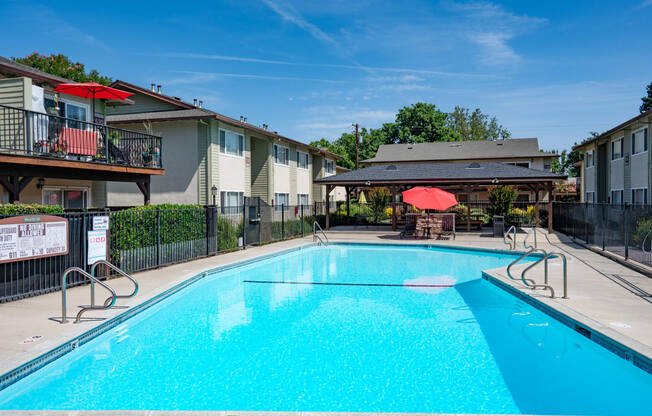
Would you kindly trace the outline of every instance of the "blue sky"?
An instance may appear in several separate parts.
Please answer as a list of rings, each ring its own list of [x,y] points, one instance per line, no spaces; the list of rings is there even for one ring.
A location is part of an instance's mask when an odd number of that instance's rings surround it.
[[[537,1],[474,2],[452,1],[297,0],[110,2],[37,2],[4,0],[0,12],[4,31],[0,56],[24,56],[32,52],[63,53],[111,77],[146,86],[153,82],[163,85],[163,92],[190,101],[202,98],[206,107],[235,118],[245,114],[251,124],[268,124],[270,129],[305,142],[320,137],[334,138],[351,129],[351,122],[374,128],[393,119],[397,108],[419,101],[431,102],[447,112],[457,105],[480,109],[494,116],[517,137],[539,137],[542,148],[567,148],[590,131],[603,131],[637,114],[645,86],[652,81],[652,24],[652,0],[616,1]]]

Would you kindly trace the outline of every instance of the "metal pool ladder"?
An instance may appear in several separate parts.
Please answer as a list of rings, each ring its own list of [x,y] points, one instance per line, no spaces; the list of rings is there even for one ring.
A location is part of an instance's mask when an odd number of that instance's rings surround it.
[[[61,278],[62,306],[62,314],[61,323],[68,323],[66,310],[67,302],[66,287],[67,289],[67,276],[73,272],[77,272],[91,281],[91,305],[82,307],[76,316],[75,323],[78,323],[85,312],[91,310],[108,310],[114,306],[117,298],[129,298],[135,296],[138,291],[138,284],[136,280],[128,274],[109,262],[100,259],[91,266],[91,274],[78,267],[71,267],[65,270]],[[127,278],[131,280],[134,284],[134,289],[132,293],[127,295],[117,295],[114,289],[104,282],[98,279],[95,275],[95,269],[99,264],[103,264]],[[95,283],[99,284],[112,294],[101,306],[95,306],[94,285]]]
[[[520,279],[524,285],[533,289],[538,289],[538,288],[550,290],[551,294],[551,299],[555,297],[554,288],[548,284],[548,260],[551,258],[562,258],[563,274],[563,298],[567,298],[567,260],[564,254],[556,252],[547,253],[544,249],[532,248],[530,250],[509,264],[507,268],[507,274],[510,279],[515,280],[520,280],[511,275],[511,268],[522,260],[534,254],[543,254],[543,256],[538,259],[532,264],[528,266],[522,271]],[[526,278],[526,273],[542,262],[544,263],[544,284],[537,284],[534,280]]]
[[[327,235],[325,233],[317,221],[314,221],[313,226],[313,242],[314,242],[318,241],[320,245],[328,246],[329,242]],[[322,239],[317,232],[317,230],[319,230],[323,236],[324,238]]]
[[[510,250],[514,250],[516,247],[516,228],[513,224],[507,231],[508,232],[504,233],[503,240],[505,244],[510,246]],[[508,236],[509,235],[511,231],[513,237]],[[510,238],[510,241],[507,241],[507,238]]]

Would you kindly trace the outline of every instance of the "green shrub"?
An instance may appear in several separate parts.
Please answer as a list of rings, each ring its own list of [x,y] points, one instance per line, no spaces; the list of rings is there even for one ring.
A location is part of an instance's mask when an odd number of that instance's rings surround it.
[[[387,188],[380,187],[372,189],[369,196],[370,206],[374,220],[377,224],[381,219],[385,219],[385,209],[390,202],[391,198],[390,192]]]
[[[230,219],[223,217],[218,217],[217,223],[218,227],[218,250],[221,251],[234,249],[238,247],[238,240],[242,235],[242,224],[241,220],[236,226]]]
[[[0,204],[0,216],[28,215],[31,214],[56,214],[64,212],[63,208],[59,205],[50,205],[28,204]]]
[[[637,222],[635,230],[632,236],[632,240],[637,247],[641,246],[645,237],[652,229],[652,218],[643,218]],[[646,249],[649,249],[650,245],[646,244]]]
[[[493,216],[507,216],[512,210],[512,204],[516,197],[516,188],[510,185],[499,185],[495,186],[488,187],[488,197],[490,204],[488,211],[489,214]]]

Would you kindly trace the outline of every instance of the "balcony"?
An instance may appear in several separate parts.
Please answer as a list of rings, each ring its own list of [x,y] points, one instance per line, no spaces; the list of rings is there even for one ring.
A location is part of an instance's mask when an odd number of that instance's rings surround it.
[[[51,115],[44,114],[0,104],[0,154],[19,156],[24,156],[54,160],[83,162],[93,164],[139,168],[162,169],[162,143],[160,137],[133,131]]]

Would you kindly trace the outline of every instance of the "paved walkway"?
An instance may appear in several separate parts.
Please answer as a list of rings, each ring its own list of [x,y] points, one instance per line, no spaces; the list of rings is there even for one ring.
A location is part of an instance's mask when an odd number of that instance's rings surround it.
[[[560,251],[568,256],[568,277],[569,299],[551,299],[542,291],[533,291],[508,278],[504,268],[488,271],[492,276],[539,300],[652,359],[652,280],[617,263],[577,245],[562,236],[540,230],[538,244],[547,251]],[[0,375],[70,339],[121,313],[124,309],[88,313],[94,317],[77,324],[60,324],[61,296],[58,292],[0,305],[0,334]],[[121,301],[119,305],[134,306],[207,269],[273,253],[311,243],[311,238],[307,237],[243,250],[136,274],[141,289],[135,298]],[[455,240],[401,240],[395,231],[339,231],[335,228],[328,233],[330,241],[367,242],[409,244],[422,243],[500,249],[507,249],[501,238],[495,238],[485,232],[458,233]],[[87,304],[89,297],[88,285],[69,289],[68,316],[74,317],[78,305]],[[560,264],[552,260],[550,268],[550,281],[561,294]],[[128,292],[131,284],[125,279],[114,279],[109,282],[120,292]],[[524,234],[518,234],[518,250],[522,250]],[[538,281],[542,281],[542,269],[531,275]],[[150,412],[122,412],[121,414],[153,414]],[[515,275],[520,276],[520,271],[524,266],[515,267]],[[226,414],[223,412],[199,412],[198,414]],[[97,288],[98,300],[105,297]],[[93,412],[79,412],[75,414],[98,414]],[[46,414],[39,412],[19,414]],[[164,414],[182,414],[175,411]]]

